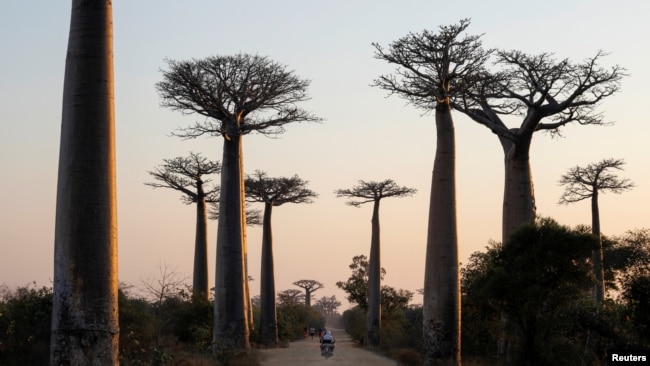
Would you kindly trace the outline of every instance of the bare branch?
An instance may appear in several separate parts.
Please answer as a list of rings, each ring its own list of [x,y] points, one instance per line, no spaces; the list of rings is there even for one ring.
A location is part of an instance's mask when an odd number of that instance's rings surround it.
[[[284,132],[284,125],[295,122],[319,122],[321,119],[299,108],[296,104],[309,100],[307,89],[311,82],[299,78],[285,66],[258,55],[239,54],[232,56],[214,56],[199,60],[179,61],[167,60],[168,70],[163,70],[163,80],[155,85],[162,100],[161,105],[186,114],[195,113],[207,118],[204,122],[197,122],[188,127],[177,130],[174,135],[184,138],[195,138],[202,135],[214,136],[219,135],[226,137],[230,134],[246,134],[254,131],[266,135],[274,135]]]
[[[578,202],[592,197],[604,191],[610,191],[616,194],[632,189],[634,185],[629,179],[625,178],[622,179],[607,171],[613,169],[622,171],[625,163],[623,159],[617,159],[609,158],[596,163],[590,164],[585,167],[581,167],[577,166],[571,169],[561,177],[559,184],[566,186],[564,192],[559,200],[558,204],[568,204]]]
[[[189,204],[194,203],[201,199],[211,202],[218,198],[219,190],[219,186],[214,186],[210,188],[205,188],[210,186],[211,180],[205,177],[212,174],[219,174],[221,171],[221,163],[210,161],[199,153],[190,152],[190,156],[186,157],[177,157],[173,159],[164,159],[164,164],[149,173],[157,182],[145,182],[145,184],[154,188],[170,188],[184,193],[181,199],[184,203]]]
[[[348,197],[352,199],[346,202],[346,204],[356,207],[369,202],[373,202],[381,200],[382,198],[395,197],[401,197],[410,196],[416,193],[417,189],[398,186],[393,180],[388,179],[381,182],[359,180],[357,185],[350,189],[339,189],[334,192],[339,197]]]

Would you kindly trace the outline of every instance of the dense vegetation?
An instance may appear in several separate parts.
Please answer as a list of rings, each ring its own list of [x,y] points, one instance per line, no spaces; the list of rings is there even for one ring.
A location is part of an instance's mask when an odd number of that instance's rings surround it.
[[[650,299],[650,229],[631,230],[619,237],[603,237],[605,276],[609,297],[600,305],[590,296],[594,283],[588,260],[595,242],[588,227],[568,228],[550,219],[544,218],[519,230],[506,247],[494,242],[482,252],[474,253],[462,270],[463,320],[462,346],[464,363],[489,365],[495,363],[497,344],[502,334],[507,339],[512,365],[602,365],[606,349],[650,349],[650,311],[647,306]],[[131,287],[122,285],[119,293],[120,359],[122,365],[170,365],[187,361],[197,365],[211,365],[245,355],[222,352],[216,356],[211,353],[213,307],[211,301],[192,298],[190,289],[179,284],[160,289],[156,295],[146,290],[137,292]],[[34,285],[15,288],[0,287],[0,365],[48,364],[53,289]],[[422,350],[422,307],[408,304],[413,294],[409,291],[382,286],[382,340],[379,350],[407,365],[420,365]],[[277,315],[280,345],[303,337],[305,326],[324,326],[324,297],[312,307],[306,307],[300,290],[285,290],[278,297]],[[342,324],[355,341],[362,343],[366,334],[366,303],[367,258],[362,255],[353,257],[351,277],[336,284],[347,292],[349,301],[356,305],[342,314]],[[255,364],[254,353],[245,354],[247,364]],[[255,320],[259,320],[258,301],[253,301]],[[257,331],[251,335],[251,344],[257,344]],[[509,320],[504,328],[503,316]],[[340,303],[333,299],[335,309]]]

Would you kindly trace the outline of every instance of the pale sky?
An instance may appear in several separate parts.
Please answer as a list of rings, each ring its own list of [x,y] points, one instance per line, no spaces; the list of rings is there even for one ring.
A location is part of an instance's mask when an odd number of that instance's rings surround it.
[[[264,170],[272,177],[300,175],[319,196],[312,205],[285,205],[274,209],[276,290],[296,288],[291,282],[312,278],[326,285],[314,297],[337,295],[346,309],[345,295],[334,283],[348,279],[352,256],[369,253],[371,207],[350,208],[332,191],[353,186],[359,180],[391,180],[419,191],[414,197],[385,199],[380,209],[382,265],[387,271],[384,284],[413,291],[423,287],[427,212],[435,142],[434,118],[370,85],[377,76],[393,71],[386,62],[374,59],[373,41],[385,46],[410,32],[433,30],[471,17],[468,34],[483,34],[484,46],[520,50],[534,54],[551,51],[560,59],[582,60],[602,49],[611,54],[603,60],[603,66],[621,65],[628,70],[621,92],[609,98],[599,109],[615,125],[609,127],[569,126],[559,140],[540,133],[534,138],[531,153],[538,213],[570,226],[590,223],[590,207],[588,201],[564,207],[556,203],[563,190],[556,182],[570,168],[612,157],[626,159],[625,171],[619,174],[634,181],[637,187],[621,195],[607,194],[600,197],[601,229],[607,235],[619,235],[630,229],[650,227],[650,174],[646,158],[650,155],[648,112],[650,40],[650,3],[641,0],[601,1],[586,0],[533,2],[517,0],[436,2],[371,0],[319,1],[206,1],[137,0],[114,2],[114,46],[117,149],[119,281],[138,286],[142,280],[157,273],[161,262],[191,277],[196,210],[180,202],[180,193],[144,186],[152,178],[146,173],[167,159],[199,152],[213,160],[221,160],[222,140],[210,137],[184,141],[168,135],[175,129],[203,119],[162,108],[154,84],[160,80],[165,58],[186,59],[243,52],[263,55],[289,66],[299,76],[311,80],[311,100],[302,106],[325,120],[320,124],[293,124],[277,140],[250,134],[244,138],[245,172]],[[49,286],[53,275],[54,215],[64,69],[71,2],[59,0],[3,0],[0,15],[0,166],[0,283],[13,287],[32,283]],[[457,147],[457,184],[459,251],[463,264],[472,252],[484,249],[489,240],[500,240],[503,181],[503,154],[495,134],[455,112]],[[252,284],[252,295],[259,293],[261,228],[248,228],[249,272],[256,280]],[[210,282],[214,282],[216,222],[209,222]],[[421,303],[421,296],[416,295],[413,303]]]

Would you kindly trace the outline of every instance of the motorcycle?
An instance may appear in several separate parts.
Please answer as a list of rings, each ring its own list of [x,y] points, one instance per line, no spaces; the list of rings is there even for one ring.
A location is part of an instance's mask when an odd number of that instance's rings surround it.
[[[334,344],[328,343],[324,343],[320,345],[321,351],[321,355],[327,359],[333,356]]]

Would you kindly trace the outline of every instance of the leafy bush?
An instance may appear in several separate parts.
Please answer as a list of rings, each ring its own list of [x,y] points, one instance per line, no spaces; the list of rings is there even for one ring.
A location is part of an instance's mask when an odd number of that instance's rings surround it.
[[[0,364],[9,366],[16,365],[41,365],[49,363],[50,330],[51,326],[52,302],[52,288],[46,287],[37,288],[35,284],[32,286],[20,287],[12,292],[6,292],[0,304]]]

